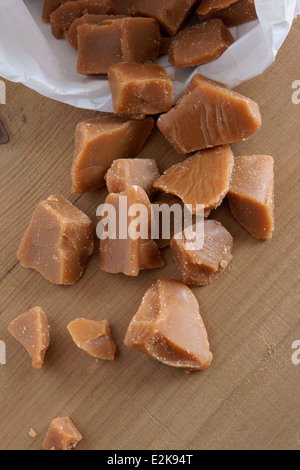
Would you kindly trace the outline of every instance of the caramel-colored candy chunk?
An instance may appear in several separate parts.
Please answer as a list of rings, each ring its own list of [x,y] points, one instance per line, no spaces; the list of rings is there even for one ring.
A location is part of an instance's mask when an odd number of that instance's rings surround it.
[[[153,64],[120,63],[109,69],[109,83],[111,91],[114,109],[117,115],[139,119],[148,114],[152,115],[168,111],[174,104],[174,87],[171,78],[166,72],[163,67]]]
[[[78,27],[83,24],[87,24],[94,25],[92,24],[100,25],[107,20],[113,20],[122,18],[122,16],[104,15],[99,15],[88,14],[76,19],[72,24],[69,29],[65,34],[65,37],[73,48],[77,50],[78,48]]]
[[[202,0],[196,12],[202,21],[203,20],[216,17],[222,20],[226,26],[231,27],[246,23],[253,20],[257,19],[257,14],[256,12],[254,0]]]
[[[79,0],[75,1],[69,1],[65,3],[58,8],[52,13],[50,17],[50,21],[52,29],[52,33],[56,39],[63,39],[65,34],[69,29],[74,20],[86,14],[113,14],[114,12],[113,6],[110,0]]]
[[[43,445],[44,450],[52,450],[63,451],[72,450],[82,440],[82,436],[72,421],[69,417],[64,417],[62,418],[57,418],[52,421],[45,439]]]
[[[49,23],[50,21],[50,15],[58,8],[69,0],[44,0],[43,12],[42,13],[42,18],[44,22]]]
[[[229,190],[229,186],[234,162],[233,154],[229,146],[221,146],[202,151],[195,154],[184,161],[171,167],[154,184],[154,188],[178,196],[184,203],[192,205],[192,212],[197,213],[196,205],[203,205],[205,210],[213,209],[219,206]]]
[[[19,343],[26,349],[32,360],[32,366],[35,368],[40,369],[44,362],[45,355],[50,343],[49,327],[46,315],[40,307],[35,307],[28,312],[21,315],[11,322],[8,327],[8,330]]]
[[[204,23],[187,28],[179,32],[172,41],[169,52],[169,62],[176,67],[183,67],[201,65],[217,59],[223,54],[234,41],[234,39],[229,30],[220,19],[215,19]]]
[[[106,231],[110,230],[111,226],[115,227],[115,220],[117,221],[117,225],[114,237],[108,236],[100,241],[101,268],[108,273],[123,273],[129,276],[138,276],[140,270],[160,268],[164,266],[164,262],[161,256],[157,245],[151,238],[151,231],[152,213],[149,199],[145,191],[141,188],[137,186],[133,186],[124,192],[118,194],[110,193],[106,200],[106,204],[115,209],[114,215],[110,210],[101,224],[107,225]],[[131,209],[134,205],[138,205],[144,209],[142,213],[136,215],[131,213]],[[135,233],[130,232],[131,228],[136,224],[140,227],[140,237],[137,237],[138,226]]]
[[[271,239],[274,229],[274,171],[273,173],[274,162],[272,156],[242,156],[236,158],[228,195],[231,213],[247,231],[256,238],[265,240]]]
[[[75,136],[75,154],[72,167],[72,174],[73,192],[80,194],[88,192],[96,189],[105,186],[105,175],[114,160],[122,158],[135,157],[141,150],[152,130],[154,123],[153,118],[147,118],[141,121],[133,120],[126,120],[111,114],[105,114],[105,115],[82,122],[77,125]]]
[[[113,193],[119,193],[129,189],[130,186],[140,186],[147,193],[150,198],[154,195],[155,191],[153,187],[153,184],[160,176],[156,161],[152,159],[121,159],[114,161],[111,167],[108,171],[105,178],[108,190]]]
[[[118,18],[120,19],[108,20],[103,21],[102,25],[93,25],[83,24],[78,26],[78,53],[77,72],[81,74],[90,75],[96,75],[107,74],[110,67],[120,62],[134,62],[139,63],[152,62],[157,58],[160,47],[160,31],[159,26],[156,20],[151,18]]]
[[[112,0],[112,1],[116,15],[117,14],[130,16],[130,1],[132,0]]]
[[[55,195],[40,203],[34,213],[31,221],[21,243],[18,254],[18,258],[22,266],[34,269],[44,276],[49,281],[56,284],[74,284],[82,275],[86,267],[89,256],[92,254],[94,248],[92,226],[91,228],[92,221],[81,211],[74,206],[60,195]]]
[[[207,334],[200,312],[199,306],[196,298],[190,289],[184,284],[176,280],[163,279],[155,283],[146,293],[138,311],[130,323],[124,342],[126,346],[136,349],[170,366],[192,370],[200,370],[208,368],[212,361]]]
[[[193,78],[189,86],[175,107],[159,118],[157,124],[162,133],[166,137],[179,153],[184,154],[210,147],[242,141],[257,131],[261,125],[261,117],[258,105],[253,101],[235,92],[224,85],[197,74]]]
[[[232,235],[218,222],[214,220],[204,220],[204,238],[201,242],[193,238],[196,230],[196,226],[189,227],[172,239],[170,245],[175,259],[182,276],[182,280],[187,284],[199,286],[207,285],[214,281],[224,270],[232,259],[231,251],[233,243]]]
[[[108,321],[105,320],[101,321],[94,321],[82,318],[79,318],[69,324],[67,328],[72,337],[73,340],[78,347],[92,356],[100,359],[113,360],[115,356],[116,348],[115,344],[112,338]]]
[[[149,16],[155,18],[165,30],[172,36],[176,34],[188,17],[193,7],[197,2],[197,0],[131,0],[131,7],[130,11],[133,16]]]

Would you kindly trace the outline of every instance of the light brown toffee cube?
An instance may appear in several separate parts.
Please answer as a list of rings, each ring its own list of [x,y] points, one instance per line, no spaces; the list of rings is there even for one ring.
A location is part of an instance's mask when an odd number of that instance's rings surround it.
[[[203,0],[200,4],[196,12],[201,20],[205,20],[211,18],[219,18],[223,21],[226,26],[231,27],[237,26],[248,22],[257,19],[257,15],[254,0]]]
[[[170,45],[169,54],[169,62],[176,67],[180,67],[195,66],[207,63],[215,60],[223,54],[234,41],[234,39],[229,30],[221,20],[216,19],[184,29],[177,34]]]
[[[69,417],[55,418],[51,423],[45,439],[43,445],[44,450],[50,450],[63,451],[72,450],[82,440],[82,436],[72,421]]]
[[[175,259],[182,276],[182,280],[187,284],[201,286],[207,285],[214,281],[224,270],[232,259],[231,251],[233,243],[232,237],[226,229],[218,222],[214,220],[204,220],[204,242],[203,246],[198,240],[192,241],[196,226],[189,227],[176,237],[173,238],[170,245]]]
[[[44,276],[49,281],[56,284],[74,284],[82,275],[86,267],[89,256],[92,254],[94,248],[92,226],[91,228],[92,221],[81,211],[74,206],[60,195],[55,195],[40,203],[34,213],[31,221],[21,243],[18,254],[18,259],[23,267],[34,269]]]
[[[52,29],[52,33],[56,39],[60,39],[64,38],[65,33],[68,31],[72,23],[78,18],[86,14],[113,14],[114,10],[113,6],[110,0],[79,0],[75,1],[69,1],[63,4],[53,12],[50,16],[50,21]]]
[[[44,361],[45,355],[50,343],[49,327],[46,315],[40,307],[35,307],[13,320],[8,326],[8,330],[17,341],[26,349],[32,360],[32,367],[39,369],[42,367]]]
[[[132,62],[139,63],[152,62],[157,58],[160,47],[160,31],[159,26],[156,20],[151,18],[116,18],[112,20],[105,19],[101,25],[82,24],[77,27],[78,33],[78,58],[77,69],[78,73],[88,75],[107,74],[109,67],[120,62]]]
[[[107,360],[113,360],[115,356],[116,348],[115,344],[111,336],[110,327],[108,321],[105,320],[101,321],[94,321],[82,318],[79,318],[68,324],[68,330],[71,335],[73,340],[78,347],[94,357]]]
[[[228,195],[231,213],[247,231],[256,238],[265,240],[271,239],[275,227],[274,216],[274,161],[272,157],[262,155],[260,156],[242,156],[236,158]]]
[[[190,289],[185,284],[174,280],[164,279],[158,281],[146,292],[139,310],[133,318],[128,328],[124,342],[125,345],[142,352],[163,363],[170,366],[192,370],[200,370],[208,368],[212,361],[207,334],[200,312],[199,305],[196,298]]]
[[[110,167],[114,160],[122,158],[135,157],[141,150],[151,132],[154,125],[154,121],[151,117],[140,121],[123,119],[112,114],[107,114],[82,122],[77,125],[75,136],[75,154],[71,171],[72,177],[73,192],[80,194],[105,186],[105,174]]]
[[[171,78],[165,71],[163,67],[153,64],[120,63],[109,68],[109,83],[111,91],[114,109],[117,115],[128,117],[141,117],[148,114],[152,115],[168,111],[174,104],[174,87]]]
[[[172,36],[176,34],[188,17],[193,7],[197,2],[197,0],[131,0],[130,7],[131,5],[130,11],[131,15],[138,16],[147,16],[155,18],[165,30]]]
[[[106,217],[106,224],[117,222],[115,237],[108,237],[100,240],[101,269],[109,273],[115,274],[120,273],[130,276],[138,276],[140,270],[147,269],[156,269],[164,266],[164,262],[161,256],[157,245],[151,238],[151,233],[152,213],[149,198],[143,189],[137,186],[131,186],[127,191],[118,194],[110,193],[106,200],[106,204],[115,208],[116,217],[110,213]],[[134,224],[137,216],[130,214],[131,207],[137,204],[142,206],[146,209],[140,214],[139,219],[140,230],[145,227],[145,236],[142,232],[141,237],[134,239],[129,231],[132,224]],[[120,236],[120,226],[125,226],[124,235]],[[125,199],[127,210],[123,209],[122,203]]]
[[[184,154],[203,149],[244,140],[257,131],[261,125],[261,117],[258,105],[253,101],[235,92],[224,85],[197,74],[193,78],[189,86],[175,107],[158,119],[157,125],[163,134],[180,154]]]
[[[217,208],[221,203],[228,191],[234,162],[233,154],[229,146],[222,146],[202,151],[195,154],[184,161],[171,167],[154,183],[154,188],[177,196],[185,203],[192,206],[192,211],[195,215],[197,211],[196,205],[203,205],[205,210],[209,210]]]
[[[108,171],[105,177],[108,190],[113,193],[119,193],[125,191],[131,186],[140,186],[147,194],[151,198],[154,194],[156,192],[153,187],[153,183],[160,177],[160,174],[155,160],[151,159],[120,159],[114,161],[111,167]]]

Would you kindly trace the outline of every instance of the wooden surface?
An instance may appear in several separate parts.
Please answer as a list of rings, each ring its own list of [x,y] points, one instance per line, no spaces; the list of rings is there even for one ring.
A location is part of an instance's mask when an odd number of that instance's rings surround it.
[[[53,286],[36,272],[22,268],[16,259],[17,248],[37,203],[54,193],[60,193],[89,215],[96,222],[96,207],[105,199],[106,191],[102,190],[78,197],[71,194],[70,167],[73,155],[75,125],[81,120],[91,117],[94,113],[77,109],[46,99],[21,85],[7,83],[7,104],[0,107],[0,118],[10,137],[9,143],[0,146],[1,166],[0,178],[1,206],[0,338],[7,345],[7,365],[0,365],[0,449],[40,449],[50,421],[57,416],[71,416],[84,436],[80,449],[281,449],[300,449],[299,367],[292,363],[292,343],[300,338],[299,311],[297,307],[297,279],[299,272],[298,242],[299,224],[299,189],[298,182],[300,138],[300,105],[291,104],[292,82],[299,79],[300,24],[297,20],[275,63],[264,75],[241,86],[238,90],[259,102],[263,119],[262,129],[246,142],[233,146],[235,155],[248,154],[269,154],[274,156],[276,185],[276,231],[272,242],[256,241],[233,220],[225,203],[214,215],[234,236],[234,260],[222,277],[208,287],[193,288],[202,310],[215,360],[209,370],[188,375],[183,371],[168,367],[122,345],[128,324],[139,306],[143,295],[153,282],[162,277],[180,278],[168,248],[164,253],[167,264],[164,269],[144,272],[136,279],[106,274],[99,269],[98,245],[83,278],[74,287]],[[38,304],[47,313],[51,326],[51,344],[42,371],[32,369],[30,360],[24,350],[7,332],[7,325],[15,317]],[[95,319],[109,319],[118,348],[118,355],[114,362],[96,362],[74,345],[66,329],[68,322],[80,316]],[[156,129],[140,156],[156,158],[161,171],[181,160]],[[39,435],[33,440],[27,435],[31,427]]]

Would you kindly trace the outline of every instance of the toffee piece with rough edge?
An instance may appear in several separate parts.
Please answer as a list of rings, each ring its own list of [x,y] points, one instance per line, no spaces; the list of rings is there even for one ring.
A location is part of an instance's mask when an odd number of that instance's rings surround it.
[[[240,25],[258,19],[257,14],[255,6],[254,0],[203,0],[200,4],[196,12],[200,19],[201,20],[205,20],[213,18],[218,18],[222,20],[227,27],[232,27]]]
[[[23,267],[34,269],[51,282],[55,284],[66,285],[75,284],[83,274],[87,265],[88,259],[93,252],[94,246],[92,226],[92,221],[81,211],[60,195],[56,195],[50,197],[39,204],[34,212],[29,226],[22,240],[18,253],[18,259]]]
[[[233,239],[229,232],[218,222],[214,220],[204,220],[204,244],[196,240],[192,241],[196,227],[189,227],[180,234],[172,239],[170,245],[176,262],[181,273],[182,279],[186,284],[198,286],[204,286],[212,283],[215,279],[221,275],[232,259],[231,251],[233,243]]]
[[[69,417],[64,417],[62,418],[57,418],[52,421],[49,428],[45,439],[43,443],[43,449],[45,450],[66,451],[74,449],[78,443],[82,440],[82,436],[72,421]]]
[[[79,318],[68,324],[67,328],[71,336],[77,347],[83,350],[93,357],[108,360],[114,360],[116,351],[116,347],[112,338],[109,324],[107,320],[99,321],[95,321],[83,318]]]
[[[107,114],[78,123],[75,134],[75,155],[73,161],[71,173],[72,179],[72,191],[78,194],[82,194],[105,186],[105,175],[114,160],[122,158],[135,158],[142,149],[154,126],[154,120],[150,117],[140,121],[134,120],[126,120],[115,115],[106,113]]]
[[[169,366],[191,370],[202,370],[208,368],[213,360],[209,345],[207,333],[200,312],[198,301],[189,287],[179,281],[167,279],[163,279],[156,282],[146,293],[137,313],[133,318],[128,328],[124,342],[125,345],[144,353]]]
[[[266,240],[271,239],[275,228],[274,215],[274,159],[270,156],[261,155],[257,156],[244,156],[236,157],[229,190],[228,197],[231,213],[248,232],[256,238]]]
[[[168,112],[160,116],[157,123],[159,129],[179,153],[184,154],[207,148],[241,141],[246,139],[257,131],[261,126],[261,117],[257,103],[230,89],[225,85],[207,78],[197,73],[193,78],[189,86],[176,105]]]
[[[45,355],[50,343],[49,327],[46,315],[40,307],[35,307],[13,320],[8,326],[8,330],[15,339],[26,349],[32,360],[32,366],[37,369],[42,368],[44,361]]]

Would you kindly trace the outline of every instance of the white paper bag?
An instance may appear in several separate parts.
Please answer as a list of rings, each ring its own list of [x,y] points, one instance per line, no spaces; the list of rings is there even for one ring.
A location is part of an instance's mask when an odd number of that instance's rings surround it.
[[[106,78],[85,77],[76,73],[77,52],[64,40],[57,40],[52,36],[50,25],[43,23],[41,17],[43,0],[0,0],[0,76],[15,82],[20,82],[47,97],[82,108],[109,112],[113,111],[108,82]],[[300,12],[300,0],[255,0],[259,20],[231,29],[236,41],[217,61],[195,68],[176,69],[169,64],[166,56],[159,58],[158,63],[164,66],[174,81],[176,97],[180,95],[194,74],[199,72],[209,77],[233,87],[264,72],[273,62],[292,25],[293,20]]]

